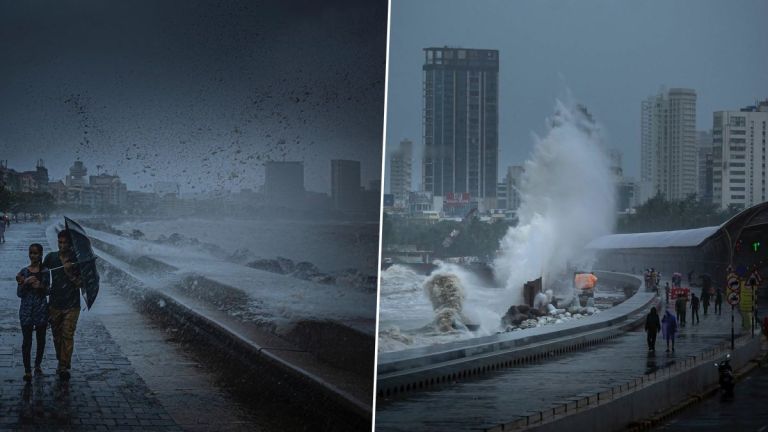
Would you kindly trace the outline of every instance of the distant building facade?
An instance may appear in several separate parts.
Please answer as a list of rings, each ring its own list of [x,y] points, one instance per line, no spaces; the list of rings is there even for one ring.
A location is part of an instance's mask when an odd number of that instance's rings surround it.
[[[361,190],[361,166],[359,161],[345,160],[331,160],[331,195],[334,209],[339,210],[360,210]]]
[[[42,159],[38,160],[34,171],[25,171],[19,172],[8,167],[7,160],[0,161],[0,186],[7,190],[12,192],[29,193],[35,193],[48,192],[48,185],[49,179],[47,170]]]
[[[713,203],[713,171],[714,167],[713,150],[712,131],[698,131],[696,140],[698,152],[698,177],[699,181],[697,198],[704,203]]]
[[[270,161],[265,164],[265,173],[264,194],[268,205],[298,208],[303,206],[305,197],[304,174],[304,166],[303,162],[295,161]]]
[[[406,207],[408,196],[411,191],[412,175],[413,144],[410,140],[406,139],[401,141],[398,148],[391,154],[390,161],[390,192],[394,197],[396,205]]]
[[[732,206],[744,209],[766,201],[766,138],[768,118],[768,99],[738,111],[718,111],[713,114],[712,138],[713,142],[713,202],[723,209]]]
[[[658,194],[663,194],[668,200],[680,200],[698,192],[698,177],[696,135],[696,93],[693,89],[673,88],[650,97],[641,103],[641,176],[642,202]]]
[[[525,172],[524,166],[508,166],[507,173],[505,179],[507,186],[507,205],[505,208],[509,210],[517,210],[521,204],[521,196],[520,191],[522,186],[523,176]]]
[[[449,193],[467,193],[480,201],[484,208],[495,208],[498,179],[498,166],[499,52],[495,49],[425,48],[423,96],[423,135],[425,152],[422,172],[424,190],[432,193],[436,196],[444,196]]]

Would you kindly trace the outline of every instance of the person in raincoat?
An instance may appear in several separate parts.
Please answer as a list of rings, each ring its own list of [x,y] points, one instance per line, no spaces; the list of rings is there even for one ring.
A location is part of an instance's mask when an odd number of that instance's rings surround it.
[[[655,346],[657,334],[661,331],[661,325],[657,311],[656,307],[652,307],[649,313],[646,318],[645,330],[647,334],[647,339],[648,347],[649,351],[655,351]]]
[[[677,330],[677,321],[674,315],[667,311],[661,321],[662,327],[663,336],[666,341],[667,347],[666,352],[670,352],[670,342],[672,352],[676,351],[675,350],[675,338]]]

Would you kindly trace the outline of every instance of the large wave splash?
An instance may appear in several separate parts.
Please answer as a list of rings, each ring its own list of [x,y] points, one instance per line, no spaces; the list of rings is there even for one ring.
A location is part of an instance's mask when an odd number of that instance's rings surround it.
[[[557,101],[554,116],[548,120],[548,130],[544,138],[534,137],[536,142],[531,160],[527,161],[520,191],[522,204],[518,210],[518,226],[509,229],[501,243],[501,254],[494,262],[495,277],[506,287],[506,305],[522,303],[522,288],[524,283],[546,274],[554,274],[566,269],[566,264],[575,262],[583,257],[583,248],[591,239],[610,233],[615,223],[615,181],[610,169],[609,159],[601,143],[599,127],[582,106]]]

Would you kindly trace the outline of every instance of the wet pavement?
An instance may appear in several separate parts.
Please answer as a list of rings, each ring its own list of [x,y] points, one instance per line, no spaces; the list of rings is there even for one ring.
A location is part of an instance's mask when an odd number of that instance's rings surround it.
[[[118,295],[110,285],[102,281],[100,293],[92,310],[81,312],[75,337],[72,377],[69,383],[61,382],[55,374],[56,362],[49,330],[43,367],[45,374],[26,385],[22,379],[21,334],[18,318],[19,300],[15,293],[15,273],[28,262],[27,248],[30,243],[41,243],[50,251],[45,238],[45,225],[29,224],[12,224],[6,233],[6,243],[0,246],[0,318],[0,430],[126,430],[178,431],[237,430],[305,430],[307,426],[301,416],[291,415],[280,398],[252,400],[236,393],[237,388],[221,377],[221,365],[206,364],[207,355],[195,350],[175,337],[176,329],[166,327],[139,313],[130,302]]]
[[[406,398],[389,400],[377,398],[376,431],[407,431],[476,430],[491,427],[570,399],[584,393],[594,393],[608,389],[620,383],[657,371],[730,339],[730,311],[724,309],[722,316],[702,315],[700,324],[687,326],[681,329],[674,352],[667,353],[660,334],[654,352],[648,352],[644,331],[635,331],[580,352],[560,356],[548,361],[510,368],[486,374],[481,377],[458,381],[439,389],[410,395]],[[738,336],[740,321],[737,313],[736,322]]]
[[[720,393],[716,393],[703,401],[679,413],[670,420],[653,430],[662,431],[729,431],[746,431],[763,432],[768,431],[768,407],[766,403],[768,399],[768,362],[763,361],[762,364],[741,380],[736,383],[733,400],[723,400]]]

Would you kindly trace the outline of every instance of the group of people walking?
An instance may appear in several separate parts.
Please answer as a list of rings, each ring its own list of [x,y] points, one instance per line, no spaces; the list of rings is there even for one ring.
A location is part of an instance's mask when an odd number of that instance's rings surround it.
[[[655,346],[658,333],[663,333],[663,337],[667,344],[666,352],[670,352],[670,344],[671,346],[671,351],[675,352],[675,338],[678,328],[677,318],[666,309],[664,316],[660,320],[656,307],[652,307],[646,318],[645,329],[647,335],[648,351],[655,351]]]
[[[646,318],[645,328],[649,351],[655,351],[656,338],[658,333],[662,333],[667,345],[666,352],[674,352],[676,335],[681,327],[685,327],[688,322],[688,311],[690,307],[690,324],[695,325],[700,323],[699,311],[702,306],[704,315],[708,314],[710,304],[714,299],[715,314],[721,315],[722,311],[723,294],[721,288],[713,289],[710,279],[703,280],[701,295],[700,297],[691,292],[689,301],[689,288],[681,288],[682,277],[676,277],[673,281],[674,288],[681,290],[672,292],[668,281],[665,285],[665,305],[669,305],[673,293],[674,295],[674,315],[670,310],[665,309],[664,316],[660,318],[656,306],[652,308]]]
[[[59,251],[49,253],[43,258],[43,246],[38,243],[30,244],[28,251],[30,264],[22,268],[16,276],[17,286],[17,295],[21,300],[19,315],[22,332],[22,357],[25,370],[24,381],[32,381],[31,351],[33,332],[36,340],[36,354],[34,366],[35,375],[43,374],[42,363],[44,352],[47,328],[50,324],[58,364],[57,371],[61,380],[70,379],[71,360],[74,347],[74,335],[80,311],[80,296],[79,289],[82,283],[75,261],[69,230],[62,230],[57,235]]]

